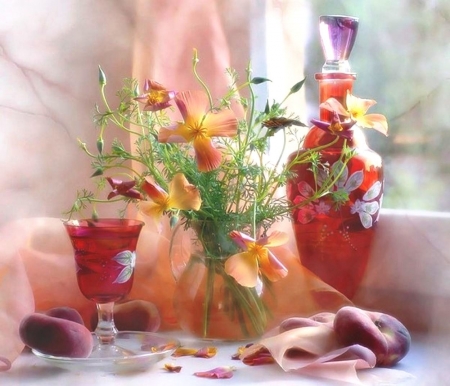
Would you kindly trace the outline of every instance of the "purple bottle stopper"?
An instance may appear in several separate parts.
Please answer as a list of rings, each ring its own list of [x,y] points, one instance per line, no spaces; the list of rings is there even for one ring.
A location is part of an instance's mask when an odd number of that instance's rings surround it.
[[[338,72],[351,73],[350,66],[348,60],[356,38],[359,23],[358,18],[346,16],[334,15],[328,15],[324,16],[320,16],[320,20],[319,29],[322,47],[326,61],[321,71],[327,73],[332,72]]]

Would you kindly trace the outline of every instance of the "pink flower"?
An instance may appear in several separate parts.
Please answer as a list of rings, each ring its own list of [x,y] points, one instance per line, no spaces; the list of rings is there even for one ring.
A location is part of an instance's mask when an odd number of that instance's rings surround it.
[[[352,120],[345,122],[341,122],[338,113],[335,111],[333,111],[333,117],[331,122],[326,122],[314,119],[310,121],[317,127],[325,131],[331,132],[331,133],[346,139],[351,139],[353,135],[353,131],[351,130],[352,126],[357,122]]]
[[[135,181],[123,181],[115,178],[107,177],[106,179],[110,185],[114,189],[108,194],[107,198],[108,200],[115,197],[119,195],[135,199],[144,199],[141,193],[135,189],[133,189],[136,183]]]
[[[140,102],[145,103],[144,110],[153,111],[158,111],[166,108],[171,106],[170,102],[175,96],[175,92],[166,90],[162,85],[157,82],[146,79],[144,87],[144,93],[134,99]]]

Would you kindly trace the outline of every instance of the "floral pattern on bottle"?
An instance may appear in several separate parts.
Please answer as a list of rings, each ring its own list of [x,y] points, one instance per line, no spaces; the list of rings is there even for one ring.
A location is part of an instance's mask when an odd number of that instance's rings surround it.
[[[340,201],[340,204],[350,202],[350,214],[358,214],[362,225],[366,229],[371,228],[374,223],[373,215],[377,215],[375,221],[378,219],[379,210],[381,206],[382,194],[382,183],[376,180],[363,196],[362,199],[357,198],[353,203],[350,195],[362,185],[364,178],[364,171],[360,170],[356,171],[349,175],[348,167],[340,160],[332,164],[329,169],[322,170],[318,173],[316,182],[319,188],[323,185],[324,181],[330,177],[337,178],[336,183],[333,185],[331,193],[319,199],[317,199],[301,207],[294,212],[294,217],[302,224],[306,224],[312,221],[319,215],[329,215],[332,211],[336,211],[333,207],[333,202],[338,203],[331,198],[330,194],[336,197],[344,197],[346,202]],[[315,189],[305,181],[298,182],[297,188],[300,194],[292,202],[296,205],[308,200],[314,195]]]

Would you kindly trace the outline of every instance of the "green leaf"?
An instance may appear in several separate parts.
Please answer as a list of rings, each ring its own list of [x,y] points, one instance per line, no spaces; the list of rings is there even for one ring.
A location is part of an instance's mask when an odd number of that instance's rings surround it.
[[[255,77],[251,79],[250,83],[253,84],[259,84],[264,83],[270,81],[271,83],[271,80],[266,78],[259,77]]]
[[[103,175],[103,169],[102,167],[98,167],[91,176],[91,177],[95,177]]]
[[[298,92],[302,87],[305,82],[306,78],[304,78],[304,79],[297,83],[293,86],[291,87],[290,92],[292,94]]]

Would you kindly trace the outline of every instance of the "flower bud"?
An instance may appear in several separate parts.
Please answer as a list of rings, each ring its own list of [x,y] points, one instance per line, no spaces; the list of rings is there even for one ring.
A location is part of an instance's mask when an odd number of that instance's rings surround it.
[[[95,221],[99,219],[99,217],[97,211],[94,209],[93,209],[91,217],[93,221],[94,220]]]
[[[99,71],[99,82],[100,86],[102,86],[106,85],[107,81],[106,83],[106,76],[104,72],[103,71],[100,66],[98,67]]]
[[[102,137],[99,137],[97,140],[97,150],[98,150],[100,154],[102,154],[104,146],[104,141]]]
[[[79,139],[77,139],[78,143],[78,144],[82,150],[87,151],[87,146],[85,142],[83,142]]]

